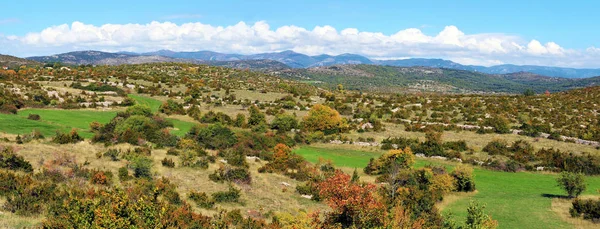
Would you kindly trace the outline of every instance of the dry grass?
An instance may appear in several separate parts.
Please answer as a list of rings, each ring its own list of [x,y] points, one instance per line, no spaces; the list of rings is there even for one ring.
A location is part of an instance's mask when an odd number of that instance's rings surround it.
[[[441,202],[436,203],[436,207],[441,211],[443,211],[446,207],[455,202],[462,199],[472,197],[476,195],[478,191],[477,190],[473,192],[453,192],[445,196]]]
[[[217,204],[215,209],[208,210],[195,207],[196,211],[204,214],[211,215],[217,213],[219,209],[239,209],[244,213],[251,211],[267,214],[280,211],[289,212],[297,212],[301,210],[311,211],[319,209],[327,209],[326,205],[303,198],[295,191],[295,186],[302,183],[278,174],[258,173],[257,169],[266,162],[249,161],[252,178],[252,185],[236,185],[242,192],[241,203],[231,203]],[[107,148],[100,144],[92,144],[86,141],[75,144],[67,144],[63,145],[53,144],[46,141],[35,141],[22,145],[7,143],[2,145],[14,146],[18,153],[33,164],[35,171],[40,171],[44,161],[57,157],[63,154],[75,156],[77,163],[81,164],[85,162],[89,163],[88,168],[94,168],[112,171],[114,175],[114,184],[119,185],[119,181],[116,175],[119,168],[125,166],[128,161],[122,160],[115,162],[107,158],[97,158],[96,154],[105,152],[110,148],[117,148],[123,150],[130,149],[134,146],[127,144],[121,144]],[[154,161],[153,170],[155,177],[167,177],[178,186],[178,191],[186,201],[188,193],[192,190],[211,194],[218,191],[224,191],[228,189],[228,185],[224,183],[216,183],[209,180],[208,175],[219,168],[219,164],[210,164],[209,169],[205,170],[185,167],[168,168],[161,165],[160,161],[166,157],[173,159],[179,166],[179,158],[174,156],[166,155],[166,149],[158,149],[152,151],[151,157]],[[14,226],[23,225],[22,222],[27,222],[30,218],[12,216],[12,221],[2,220],[4,215],[0,214],[0,222]],[[282,182],[289,183],[291,187],[285,187]],[[191,205],[196,206],[192,201],[188,201]],[[41,218],[32,221],[39,222]],[[12,138],[14,136],[2,135]],[[0,228],[4,228],[1,223]]]
[[[553,198],[551,204],[551,210],[557,215],[564,221],[570,224],[573,228],[582,229],[587,229],[600,228],[600,224],[596,224],[590,221],[579,218],[574,218],[569,215],[569,210],[572,206],[572,200],[568,199],[560,198]],[[597,198],[597,196],[581,196],[580,198],[586,199],[587,198]]]

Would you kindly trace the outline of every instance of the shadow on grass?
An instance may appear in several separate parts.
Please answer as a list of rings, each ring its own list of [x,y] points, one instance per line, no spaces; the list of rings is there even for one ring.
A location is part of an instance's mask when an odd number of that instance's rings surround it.
[[[549,198],[567,199],[571,199],[570,197],[565,195],[549,194],[541,194],[542,197]]]

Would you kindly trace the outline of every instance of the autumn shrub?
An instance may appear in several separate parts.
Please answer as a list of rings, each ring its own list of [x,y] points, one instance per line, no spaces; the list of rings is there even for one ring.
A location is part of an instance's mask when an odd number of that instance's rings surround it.
[[[94,171],[93,170],[91,179],[90,181],[92,184],[109,185],[111,184],[111,181],[113,176],[111,172],[103,171]]]

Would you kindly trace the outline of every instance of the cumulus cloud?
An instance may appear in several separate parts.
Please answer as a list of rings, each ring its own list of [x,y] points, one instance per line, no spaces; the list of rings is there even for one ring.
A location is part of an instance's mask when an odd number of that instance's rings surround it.
[[[340,30],[330,26],[317,26],[311,29],[291,25],[272,28],[265,20],[250,24],[243,22],[228,26],[215,26],[198,22],[192,23],[177,24],[170,22],[153,22],[146,24],[108,24],[97,26],[76,21],[70,24],[52,26],[38,32],[33,32],[20,37],[0,35],[0,43],[6,48],[0,48],[0,52],[5,52],[21,56],[49,54],[76,50],[131,51],[143,52],[161,49],[169,49],[177,51],[191,51],[208,50],[229,53],[251,54],[255,53],[291,50],[309,55],[353,53],[377,59],[390,59],[411,57],[444,58],[467,64],[495,65],[504,63],[554,65],[581,67],[599,65],[593,60],[600,55],[600,48],[591,47],[586,50],[573,50],[564,48],[550,40],[544,44],[537,40],[528,41],[520,37],[497,33],[493,34],[466,34],[457,27],[452,25],[447,26],[437,34],[427,35],[417,28],[409,28],[387,35],[380,32],[359,31],[355,28],[344,28]]]

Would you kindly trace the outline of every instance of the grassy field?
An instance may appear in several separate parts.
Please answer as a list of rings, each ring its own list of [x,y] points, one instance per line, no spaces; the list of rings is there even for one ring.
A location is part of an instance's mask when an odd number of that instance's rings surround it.
[[[22,134],[31,133],[32,130],[36,129],[46,136],[53,136],[57,130],[67,132],[74,128],[85,138],[89,138],[94,135],[89,130],[89,124],[94,121],[102,123],[106,123],[116,116],[117,110],[92,110],[84,109],[72,110],[50,109],[24,109],[19,111],[17,115],[0,114],[0,132],[11,134]],[[174,118],[167,118],[174,123],[174,129],[170,132],[178,136],[184,136],[195,123]],[[156,113],[159,106],[163,103],[159,100],[143,96],[131,94],[131,97],[141,104],[148,105]],[[36,121],[27,119],[29,114],[40,114],[41,120]]]
[[[564,217],[560,217],[554,207],[560,199],[555,198],[566,194],[556,184],[556,174],[550,174],[525,172],[515,173],[499,172],[476,168],[475,177],[477,192],[470,195],[456,195],[451,197],[453,201],[445,204],[443,210],[444,214],[452,214],[458,222],[465,222],[467,204],[473,199],[487,205],[486,211],[495,219],[499,221],[500,228],[586,228],[585,223],[580,220],[565,220]],[[380,155],[381,153],[347,149],[340,147],[304,146],[294,151],[311,162],[317,162],[319,158],[329,159],[337,166],[360,168],[366,166],[370,158]],[[600,177],[587,177],[588,188],[584,194],[589,195],[597,194],[596,190],[600,189]],[[418,159],[415,167],[421,167],[427,164],[439,164],[451,168],[457,164],[438,160]]]
[[[145,96],[140,95],[136,94],[129,94],[128,96],[133,99],[137,102],[137,104],[145,105],[149,107],[150,107],[153,112],[158,112],[159,107],[160,107],[163,102],[159,100]]]

